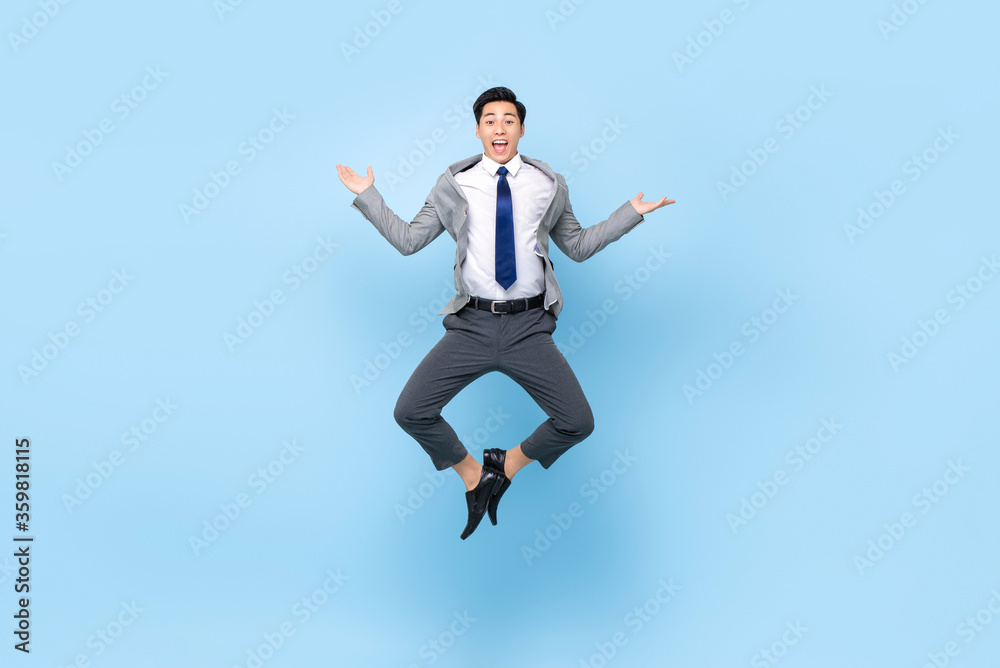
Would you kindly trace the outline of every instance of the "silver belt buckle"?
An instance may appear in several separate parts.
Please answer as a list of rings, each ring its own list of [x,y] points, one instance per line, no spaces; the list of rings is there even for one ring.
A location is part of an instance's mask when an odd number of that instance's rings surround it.
[[[512,312],[512,305],[508,302],[500,300],[495,300],[491,302],[491,312],[494,314],[506,314]],[[496,307],[498,303],[503,303],[507,304],[507,310],[497,311]]]

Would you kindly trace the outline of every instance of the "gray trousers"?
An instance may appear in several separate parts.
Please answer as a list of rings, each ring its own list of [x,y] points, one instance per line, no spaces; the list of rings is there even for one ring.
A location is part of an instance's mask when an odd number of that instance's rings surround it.
[[[394,410],[394,417],[398,424],[421,445],[439,471],[461,462],[469,454],[453,429],[441,415],[442,408],[468,384],[489,372],[499,371],[517,382],[549,417],[521,442],[522,452],[546,468],[571,447],[591,434],[594,428],[594,418],[589,404],[572,369],[551,338],[556,326],[556,318],[548,311],[540,307],[516,313],[500,315],[466,306],[457,313],[445,315],[443,322],[446,333],[418,365],[401,392]]]

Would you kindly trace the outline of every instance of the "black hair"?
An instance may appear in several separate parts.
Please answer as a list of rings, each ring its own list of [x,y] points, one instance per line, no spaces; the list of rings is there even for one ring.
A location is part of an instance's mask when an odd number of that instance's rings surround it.
[[[483,92],[477,99],[473,105],[473,109],[477,125],[479,124],[483,112],[483,108],[487,103],[498,101],[510,102],[514,104],[522,126],[526,115],[526,108],[521,102],[517,101],[516,96],[510,89],[503,87],[494,87]]]

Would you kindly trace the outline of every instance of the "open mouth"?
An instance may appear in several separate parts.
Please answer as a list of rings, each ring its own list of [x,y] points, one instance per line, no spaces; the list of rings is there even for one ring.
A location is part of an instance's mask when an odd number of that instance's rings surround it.
[[[499,139],[501,140],[495,140],[492,142],[493,150],[499,155],[504,154],[508,148],[508,144],[506,140]]]

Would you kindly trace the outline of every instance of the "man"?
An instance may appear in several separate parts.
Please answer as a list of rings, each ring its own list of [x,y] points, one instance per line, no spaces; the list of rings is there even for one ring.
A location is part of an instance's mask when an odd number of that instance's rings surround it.
[[[445,334],[416,368],[400,394],[393,414],[398,424],[425,449],[438,471],[451,466],[465,482],[468,518],[462,539],[473,533],[487,510],[495,526],[498,502],[519,470],[536,459],[546,470],[560,455],[594,431],[592,411],[576,378],[551,338],[563,301],[548,252],[549,237],[569,257],[580,263],[641,223],[645,214],[675,201],[664,197],[657,202],[642,202],[642,191],[599,224],[583,229],[571,211],[565,179],[545,163],[518,154],[518,141],[524,134],[525,107],[508,88],[496,87],[483,92],[473,105],[477,136],[482,141],[484,152],[451,165],[439,179],[416,218],[408,224],[392,212],[376,189],[371,165],[364,178],[345,166],[337,164],[339,179],[357,196],[352,203],[402,255],[414,254],[446,230],[456,240],[455,295],[443,309]],[[487,449],[481,464],[467,451],[441,413],[443,406],[472,381],[490,371],[500,371],[522,386],[549,417],[526,439],[510,450]]]

